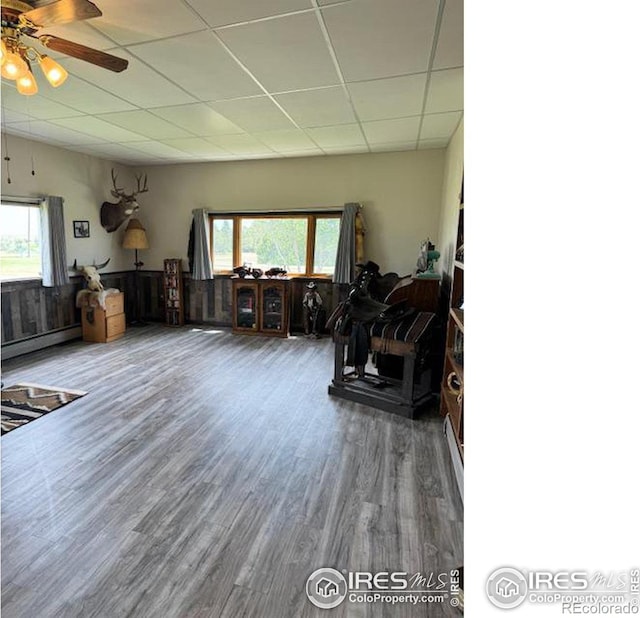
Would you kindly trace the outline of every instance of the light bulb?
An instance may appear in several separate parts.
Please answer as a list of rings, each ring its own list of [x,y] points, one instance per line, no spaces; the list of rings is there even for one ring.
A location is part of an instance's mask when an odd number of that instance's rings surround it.
[[[33,75],[28,69],[27,73],[16,80],[17,84],[17,89],[19,93],[28,96],[36,94],[38,90],[37,84]]]
[[[1,75],[7,79],[16,80],[28,72],[29,69],[25,61],[21,56],[14,52],[9,52],[4,56],[5,60],[2,64],[1,71]]]
[[[40,67],[49,83],[54,87],[58,87],[67,79],[68,75],[67,71],[62,66],[47,55],[43,55],[40,59]]]

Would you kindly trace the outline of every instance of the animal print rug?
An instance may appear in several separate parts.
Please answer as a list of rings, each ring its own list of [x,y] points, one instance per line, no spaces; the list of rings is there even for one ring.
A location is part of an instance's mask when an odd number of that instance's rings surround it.
[[[87,394],[86,391],[63,389],[57,387],[28,383],[21,383],[1,390],[1,431],[2,435],[9,432],[65,405]]]

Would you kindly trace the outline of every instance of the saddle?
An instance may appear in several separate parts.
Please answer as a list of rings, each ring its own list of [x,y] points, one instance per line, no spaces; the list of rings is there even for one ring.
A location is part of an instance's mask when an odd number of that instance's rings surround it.
[[[335,325],[337,332],[342,335],[349,335],[354,325],[369,325],[375,322],[389,323],[402,320],[416,311],[413,307],[407,307],[407,299],[391,304],[384,302],[389,294],[403,278],[399,277],[396,273],[388,273],[382,277],[379,272],[379,266],[375,263],[370,261],[365,264],[358,264],[360,271],[357,277],[350,285],[347,298],[342,304],[341,310]]]

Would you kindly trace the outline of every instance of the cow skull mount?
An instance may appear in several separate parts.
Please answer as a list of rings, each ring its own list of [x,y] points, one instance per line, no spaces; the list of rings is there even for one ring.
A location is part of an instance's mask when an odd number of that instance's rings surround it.
[[[96,266],[95,260],[93,266],[77,266],[77,259],[75,260],[73,265],[69,270],[83,276],[87,285],[87,289],[94,292],[100,292],[104,291],[104,287],[100,280],[99,270],[105,267],[110,262],[110,258],[103,263]]]
[[[123,222],[139,209],[139,205],[136,199],[137,195],[148,191],[147,180],[147,175],[136,175],[137,186],[137,190],[129,194],[117,186],[117,175],[113,168],[111,172],[113,187],[111,194],[120,200],[116,203],[104,202],[101,207],[100,218],[102,227],[109,233],[113,232],[120,227]]]

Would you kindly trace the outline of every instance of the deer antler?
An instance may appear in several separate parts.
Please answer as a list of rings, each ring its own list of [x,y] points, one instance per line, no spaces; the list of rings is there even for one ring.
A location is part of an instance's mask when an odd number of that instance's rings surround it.
[[[142,188],[140,185],[143,178],[143,176],[141,175],[136,174],[137,187],[137,191],[133,194],[135,195],[146,192],[148,191],[147,182],[147,175],[145,172],[144,177],[144,185]]]
[[[115,197],[116,197],[120,198],[124,196],[124,192],[122,188],[118,188],[117,185],[117,174],[116,174],[114,169],[112,167],[111,172],[112,180],[114,188],[114,190],[111,190],[111,194]]]

